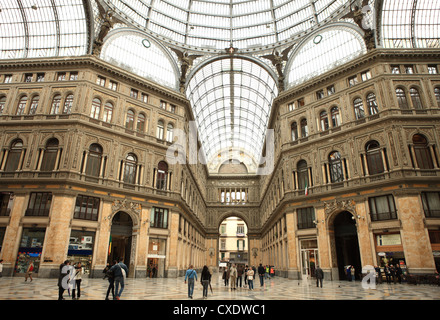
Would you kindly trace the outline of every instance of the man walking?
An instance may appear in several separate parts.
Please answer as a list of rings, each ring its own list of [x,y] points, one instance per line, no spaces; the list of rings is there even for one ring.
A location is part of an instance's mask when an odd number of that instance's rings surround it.
[[[188,297],[192,299],[194,288],[194,283],[196,279],[197,281],[197,272],[194,270],[192,265],[190,265],[188,270],[186,272],[184,281],[186,284],[188,279]]]
[[[115,286],[116,296],[116,300],[119,300],[122,293],[124,289],[125,283],[125,278],[128,273],[128,269],[126,265],[123,262],[121,258],[118,263],[114,262],[115,264],[109,269],[113,272],[114,276]],[[119,286],[120,285],[122,286],[118,292]]]
[[[315,274],[317,282],[315,283],[317,283],[317,287],[319,287],[319,283],[321,288],[322,288],[322,287],[324,275],[323,271],[318,265],[315,270]]]
[[[264,281],[265,269],[262,265],[261,262],[258,268],[258,272],[260,280],[260,286],[262,287],[264,285]]]

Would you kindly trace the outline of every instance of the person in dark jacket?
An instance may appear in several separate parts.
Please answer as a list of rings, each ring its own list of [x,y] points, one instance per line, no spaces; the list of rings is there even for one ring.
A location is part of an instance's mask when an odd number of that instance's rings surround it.
[[[70,267],[70,262],[69,260],[65,260],[61,265],[60,263],[59,272],[58,283],[59,291],[58,300],[64,300],[63,296],[64,292],[68,286],[68,277],[70,270],[69,265]]]
[[[324,276],[323,270],[317,265],[315,270],[315,274],[317,287],[319,287],[319,283],[321,288],[322,288]]]
[[[205,265],[202,270],[201,277],[201,283],[203,287],[203,298],[206,299],[207,299],[208,295],[208,288],[211,281],[211,274],[207,266]]]
[[[264,281],[265,269],[262,265],[261,262],[258,268],[258,272],[260,281],[260,286],[262,287],[264,285]]]
[[[114,286],[114,275],[113,271],[110,271],[111,267],[115,265],[116,263],[115,259],[112,264],[107,264],[106,268],[103,271],[104,275],[105,273],[104,279],[108,278],[109,285],[107,290],[106,297],[105,299],[108,300],[108,298],[110,291],[112,292],[112,296],[113,300],[115,299]]]
[[[114,274],[116,298],[116,300],[119,300],[122,293],[124,289],[125,283],[125,278],[128,273],[128,269],[126,265],[123,262],[121,258],[119,262],[120,263],[115,263],[110,269]],[[120,291],[119,289],[119,285],[121,285]]]

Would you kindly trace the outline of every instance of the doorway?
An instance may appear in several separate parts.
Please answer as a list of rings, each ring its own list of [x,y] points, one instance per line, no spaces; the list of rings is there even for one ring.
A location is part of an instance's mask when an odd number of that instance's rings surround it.
[[[353,216],[350,212],[345,211],[338,214],[334,221],[334,229],[335,243],[337,258],[339,277],[340,280],[344,280],[348,279],[346,272],[346,266],[351,265],[355,267],[355,279],[360,279],[362,270],[361,264],[359,244],[357,232],[356,222]]]
[[[127,213],[120,211],[115,214],[112,221],[111,234],[110,247],[108,259],[110,263],[114,260],[122,259],[129,269],[130,267],[131,250],[132,238],[132,233],[133,223],[131,217]]]
[[[319,264],[318,253],[317,239],[310,239],[306,240],[301,240],[301,259],[302,279],[310,279],[315,277],[315,273],[316,267]]]

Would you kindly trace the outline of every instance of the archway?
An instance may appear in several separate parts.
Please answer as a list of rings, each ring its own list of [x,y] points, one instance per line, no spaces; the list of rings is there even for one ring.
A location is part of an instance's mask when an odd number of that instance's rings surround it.
[[[108,260],[110,262],[114,260],[122,259],[129,269],[130,267],[131,249],[132,243],[133,223],[132,219],[129,214],[122,211],[118,211],[114,216],[112,220],[111,232],[110,247],[109,251]]]
[[[343,211],[336,216],[333,223],[334,231],[334,240],[336,251],[336,255],[339,275],[339,279],[342,280],[348,279],[344,268],[349,265],[354,266],[356,279],[360,279],[361,268],[362,270],[361,264],[359,244],[357,232],[356,222],[351,213],[347,211]]]
[[[224,219],[220,225],[219,230],[219,252],[218,254],[220,271],[223,271],[224,268],[234,264],[239,268],[244,268],[245,265],[249,264],[249,253],[248,228],[244,220],[236,216],[231,216]]]

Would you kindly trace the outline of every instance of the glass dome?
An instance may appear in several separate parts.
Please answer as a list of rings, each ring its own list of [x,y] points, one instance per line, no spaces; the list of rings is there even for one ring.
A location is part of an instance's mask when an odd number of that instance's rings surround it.
[[[105,3],[127,21],[137,27],[172,43],[200,49],[223,49],[228,48],[232,42],[235,48],[242,49],[260,47],[282,43],[297,34],[306,31],[318,23],[322,23],[331,16],[338,12],[350,2],[349,0],[238,0],[182,0],[178,1],[164,0],[104,0]]]

